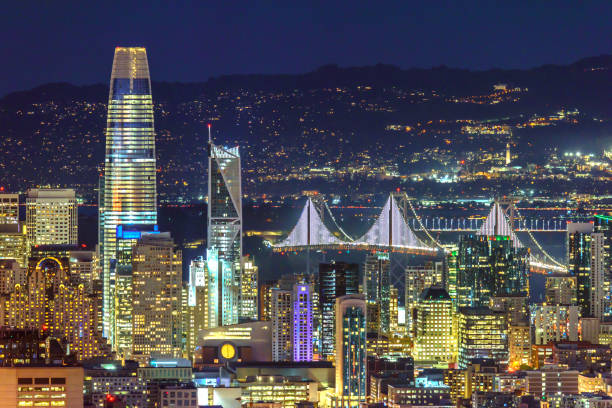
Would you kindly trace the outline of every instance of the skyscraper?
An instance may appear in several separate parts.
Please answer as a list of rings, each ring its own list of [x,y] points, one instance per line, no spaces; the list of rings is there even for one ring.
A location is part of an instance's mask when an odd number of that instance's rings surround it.
[[[602,318],[604,310],[604,300],[605,294],[604,290],[605,268],[605,236],[603,232],[593,233],[593,223],[569,223],[567,227],[567,242],[569,273],[577,278],[577,302],[580,307],[582,317],[593,317]]]
[[[594,231],[597,233],[602,233],[604,236],[603,247],[604,281],[604,315],[608,317],[612,316],[612,217],[603,215],[595,215],[594,220]]]
[[[117,225],[148,225],[157,223],[156,194],[156,167],[153,107],[149,71],[146,50],[141,47],[116,47],[110,82],[106,137],[106,148],[104,174],[101,182],[99,223],[101,262],[103,277],[103,294],[104,328],[105,335],[112,341],[114,335],[111,322],[114,313],[113,298],[115,279],[110,267],[110,260],[116,255],[116,243]]]
[[[457,303],[459,307],[488,307],[491,296],[527,296],[529,288],[528,281],[528,253],[526,248],[515,248],[509,236],[495,235],[470,235],[461,236],[458,251],[457,290]]]
[[[313,361],[313,317],[312,286],[305,283],[294,285],[292,296],[293,308],[292,312],[293,316],[292,339],[293,357],[293,361]]]
[[[388,253],[378,253],[366,256],[364,268],[364,283],[368,313],[368,332],[389,334],[390,324],[390,262]]]
[[[9,224],[19,224],[19,194],[0,193],[0,225]]]
[[[366,349],[366,306],[364,294],[340,296],[336,300],[336,348],[337,352],[336,361],[336,395],[342,407],[355,407],[365,400],[367,394],[366,387],[367,370]]]
[[[139,239],[132,252],[132,298],[133,302],[132,323],[132,357],[139,361],[147,361],[153,355],[180,357],[182,339],[181,326],[181,297],[182,255],[180,251],[174,249],[174,242],[168,233],[146,235]]]
[[[291,361],[292,357],[291,353],[292,339],[292,291],[277,288],[272,289],[271,299],[272,303],[271,308],[272,338],[272,357],[273,361]]]
[[[416,319],[414,327],[415,334],[414,339],[414,354],[415,361],[432,361],[444,363],[449,363],[455,358],[457,337],[453,326],[453,302],[444,288],[431,287],[424,290],[416,306]]]
[[[458,362],[459,368],[467,368],[471,360],[483,358],[496,360],[497,362],[504,363],[508,363],[508,328],[506,316],[504,312],[493,311],[488,308],[466,308],[458,309]]]
[[[78,228],[77,207],[75,191],[71,189],[31,189],[27,191],[26,206],[26,222],[29,245],[78,245]]]
[[[208,155],[208,172],[207,245],[209,250],[217,250],[219,260],[227,262],[231,267],[231,280],[236,289],[233,293],[236,299],[227,303],[232,304],[234,308],[238,308],[238,299],[241,284],[240,265],[242,253],[242,216],[241,167],[240,156],[238,147],[228,148],[212,144],[209,132]],[[223,324],[234,324],[238,322],[238,310],[230,313],[235,316],[235,320]]]
[[[240,272],[240,282],[239,305],[239,320],[244,321],[248,321],[257,320],[258,316],[258,268],[254,263],[253,259],[248,256],[241,257]]]
[[[333,356],[335,343],[334,336],[334,306],[338,297],[351,294],[357,294],[359,290],[359,268],[358,264],[350,264],[342,262],[335,262],[328,264],[321,263],[319,266],[318,287],[319,291],[319,301],[321,317],[321,355],[325,358],[329,358]]]

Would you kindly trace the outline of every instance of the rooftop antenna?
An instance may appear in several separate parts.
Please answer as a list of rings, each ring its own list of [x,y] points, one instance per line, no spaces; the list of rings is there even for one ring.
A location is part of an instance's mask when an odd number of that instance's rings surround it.
[[[210,144],[212,143],[211,134],[211,123],[208,123],[208,143]]]

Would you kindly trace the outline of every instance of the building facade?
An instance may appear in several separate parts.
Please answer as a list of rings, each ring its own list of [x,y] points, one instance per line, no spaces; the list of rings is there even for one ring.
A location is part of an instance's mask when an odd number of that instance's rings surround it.
[[[26,206],[26,219],[27,233],[29,245],[78,245],[78,224],[77,205],[75,191],[71,189],[31,189],[27,191]]]

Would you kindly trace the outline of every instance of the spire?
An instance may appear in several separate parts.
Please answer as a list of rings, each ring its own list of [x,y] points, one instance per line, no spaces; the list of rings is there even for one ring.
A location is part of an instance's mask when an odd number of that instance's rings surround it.
[[[211,131],[211,123],[208,123],[207,128],[208,126],[208,143],[209,145],[212,144]]]

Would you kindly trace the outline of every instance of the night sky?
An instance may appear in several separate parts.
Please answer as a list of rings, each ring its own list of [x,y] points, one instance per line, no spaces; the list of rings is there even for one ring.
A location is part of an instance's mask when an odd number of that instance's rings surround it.
[[[212,76],[235,73],[304,73],[325,64],[336,63],[342,66],[369,65],[381,62],[406,68],[444,65],[475,69],[502,68],[526,68],[549,63],[566,64],[584,57],[609,53],[612,42],[612,1],[402,1],[336,2],[330,1],[290,2],[252,1],[154,1],[142,2],[122,1],[80,2],[44,1],[4,1],[0,19],[1,42],[0,95],[49,82],[63,81],[78,84],[106,83],[109,79],[114,47],[118,45],[145,45],[148,49],[152,79],[160,81],[203,81]]]

